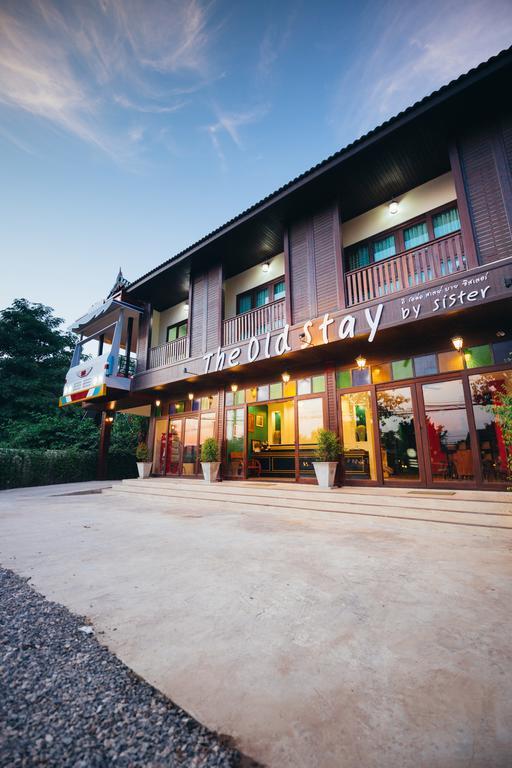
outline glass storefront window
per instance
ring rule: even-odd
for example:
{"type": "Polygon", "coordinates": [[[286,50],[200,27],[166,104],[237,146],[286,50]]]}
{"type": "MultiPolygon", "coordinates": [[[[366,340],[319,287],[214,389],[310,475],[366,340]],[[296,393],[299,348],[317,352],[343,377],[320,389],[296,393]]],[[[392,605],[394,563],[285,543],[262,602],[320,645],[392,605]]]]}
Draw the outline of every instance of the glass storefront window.
{"type": "Polygon", "coordinates": [[[298,379],[297,384],[297,391],[298,395],[304,395],[311,394],[311,378],[304,378],[302,379],[298,379]]]}
{"type": "Polygon", "coordinates": [[[350,370],[340,370],[336,372],[336,384],[337,388],[345,388],[351,386],[351,374],[350,370]]]}
{"type": "Polygon", "coordinates": [[[508,363],[512,363],[512,343],[511,339],[506,341],[498,342],[492,345],[493,347],[494,359],[496,364],[508,363]]]}
{"type": "Polygon", "coordinates": [[[416,442],[415,427],[411,390],[408,386],[377,391],[378,416],[383,473],[384,479],[394,479],[415,480],[419,479],[419,465],[416,442]]]}
{"type": "Polygon", "coordinates": [[[278,382],[270,385],[270,399],[277,399],[282,398],[283,394],[283,386],[282,382],[278,382]]]}
{"type": "Polygon", "coordinates": [[[180,401],[176,402],[171,402],[169,405],[169,415],[175,415],[173,414],[183,413],[185,410],[185,402],[183,401],[180,401]]]}
{"type": "Polygon", "coordinates": [[[347,478],[354,479],[376,479],[373,417],[370,392],[360,392],[348,393],[341,395],[341,410],[344,462],[344,467],[347,478]]]}
{"type": "Polygon", "coordinates": [[[465,350],[464,356],[467,368],[475,368],[493,365],[492,351],[489,344],[488,344],[478,346],[469,348],[465,350]]]}
{"type": "Polygon", "coordinates": [[[418,377],[437,374],[438,370],[437,357],[435,354],[429,354],[420,356],[414,357],[414,363],[415,373],[418,377]]]}
{"type": "Polygon", "coordinates": [[[442,352],[438,354],[439,370],[442,373],[461,370],[464,368],[464,362],[463,353],[455,351],[442,352]]]}
{"type": "Polygon", "coordinates": [[[312,377],[312,393],[316,394],[321,393],[325,391],[325,375],[318,375],[312,377]]]}
{"type": "Polygon", "coordinates": [[[225,405],[228,406],[232,406],[234,403],[234,393],[231,391],[226,391],[225,396],[225,405]]]}
{"type": "Polygon", "coordinates": [[[295,380],[291,380],[288,382],[284,383],[283,392],[284,397],[292,397],[296,396],[296,391],[297,389],[295,380]]]}
{"type": "Polygon", "coordinates": [[[226,410],[226,476],[242,478],[244,473],[244,464],[243,466],[245,425],[244,418],[244,408],[226,410]]]}
{"type": "Polygon", "coordinates": [[[184,423],[183,453],[182,468],[182,475],[192,475],[196,473],[196,467],[198,456],[198,433],[199,421],[197,417],[194,418],[185,418],[184,423]]]}
{"type": "Polygon", "coordinates": [[[478,442],[478,449],[484,483],[507,482],[507,457],[510,457],[512,451],[511,447],[506,445],[502,430],[493,413],[492,408],[493,403],[499,405],[503,394],[512,395],[512,371],[504,371],[470,376],[469,380],[478,442]]]}
{"type": "Polygon", "coordinates": [[[243,405],[245,402],[245,390],[241,389],[238,389],[234,394],[234,404],[237,405],[243,405]]]}
{"type": "Polygon", "coordinates": [[[182,444],[181,440],[182,426],[182,419],[171,419],[170,421],[168,434],[166,458],[165,473],[172,475],[178,475],[180,470],[180,465],[182,444]]]}
{"type": "Polygon", "coordinates": [[[470,437],[462,380],[457,379],[443,382],[435,382],[423,385],[423,393],[425,408],[426,427],[429,446],[429,461],[434,482],[472,480],[474,476],[470,437]]]}
{"type": "Polygon", "coordinates": [[[246,402],[249,403],[256,402],[257,398],[257,387],[251,387],[246,390],[246,402]]]}
{"type": "Polygon", "coordinates": [[[391,366],[389,363],[385,363],[378,366],[372,366],[371,372],[372,374],[372,381],[374,384],[379,383],[386,383],[392,380],[392,375],[391,366]]]}
{"type": "Polygon", "coordinates": [[[268,384],[263,386],[258,386],[257,391],[257,400],[260,401],[265,401],[269,399],[270,392],[270,388],[268,384]]]}
{"type": "Polygon", "coordinates": [[[217,405],[217,395],[212,395],[208,396],[201,397],[201,410],[212,410],[216,409],[217,405]]]}
{"type": "Polygon", "coordinates": [[[352,369],[351,373],[352,375],[352,385],[357,386],[366,385],[370,383],[370,367],[366,366],[365,368],[352,369]]]}
{"type": "Polygon", "coordinates": [[[393,379],[396,380],[411,378],[413,377],[413,372],[412,359],[408,359],[400,360],[392,362],[393,379]]]}

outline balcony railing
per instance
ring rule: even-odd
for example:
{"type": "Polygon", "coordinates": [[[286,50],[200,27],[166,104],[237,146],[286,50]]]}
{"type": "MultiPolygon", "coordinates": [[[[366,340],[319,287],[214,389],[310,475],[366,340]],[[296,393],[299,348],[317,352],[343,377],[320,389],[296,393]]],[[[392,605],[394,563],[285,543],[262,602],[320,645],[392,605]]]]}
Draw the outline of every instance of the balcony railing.
{"type": "Polygon", "coordinates": [[[410,290],[448,275],[466,270],[467,266],[464,254],[461,233],[457,232],[430,242],[418,248],[407,251],[384,261],[375,263],[347,273],[346,277],[347,303],[350,306],[400,292],[410,290]]]}
{"type": "Polygon", "coordinates": [[[185,359],[189,357],[189,344],[188,335],[175,340],[150,348],[149,368],[156,368],[173,364],[185,359]]]}
{"type": "Polygon", "coordinates": [[[285,301],[281,299],[223,321],[223,343],[226,345],[234,344],[252,337],[256,337],[285,326],[285,301]]]}

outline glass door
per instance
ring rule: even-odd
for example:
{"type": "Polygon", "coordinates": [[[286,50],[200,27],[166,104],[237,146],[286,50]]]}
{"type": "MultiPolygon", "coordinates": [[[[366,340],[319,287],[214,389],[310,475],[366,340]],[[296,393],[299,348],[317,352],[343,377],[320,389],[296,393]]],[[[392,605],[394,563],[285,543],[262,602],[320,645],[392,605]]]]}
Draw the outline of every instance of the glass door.
{"type": "Polygon", "coordinates": [[[187,417],[183,419],[183,435],[182,458],[182,466],[181,475],[193,475],[197,474],[198,452],[199,422],[198,416],[194,417],[187,417]]]}
{"type": "Polygon", "coordinates": [[[344,471],[347,481],[358,480],[377,480],[375,449],[374,421],[370,391],[356,391],[342,394],[340,400],[341,428],[344,463],[344,471]]]}
{"type": "Polygon", "coordinates": [[[178,476],[181,470],[182,448],[182,441],[183,419],[170,418],[167,442],[166,471],[166,475],[174,476],[178,476]]]}
{"type": "Polygon", "coordinates": [[[324,427],[324,397],[313,397],[311,398],[297,400],[297,439],[299,455],[298,459],[299,461],[298,473],[300,478],[315,478],[313,463],[317,446],[318,430],[324,427]]]}
{"type": "Polygon", "coordinates": [[[407,483],[413,482],[417,483],[420,479],[420,471],[418,451],[417,420],[413,399],[412,387],[407,386],[384,389],[378,389],[376,393],[378,424],[383,477],[384,482],[403,481],[407,483]]]}
{"type": "Polygon", "coordinates": [[[226,476],[235,479],[244,479],[245,475],[245,460],[244,453],[245,431],[245,406],[240,408],[228,409],[226,413],[226,476]]]}
{"type": "Polygon", "coordinates": [[[423,410],[425,415],[426,451],[427,480],[433,484],[447,482],[452,483],[471,482],[475,480],[470,430],[462,379],[451,379],[421,385],[423,400],[423,410]]]}

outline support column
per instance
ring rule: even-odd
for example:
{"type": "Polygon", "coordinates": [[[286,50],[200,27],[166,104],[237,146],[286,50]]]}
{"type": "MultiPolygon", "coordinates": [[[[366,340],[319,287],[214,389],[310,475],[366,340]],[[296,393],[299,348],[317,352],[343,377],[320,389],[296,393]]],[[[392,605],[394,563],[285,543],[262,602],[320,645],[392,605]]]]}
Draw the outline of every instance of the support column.
{"type": "Polygon", "coordinates": [[[107,469],[108,453],[113,422],[114,414],[110,411],[102,411],[100,439],[97,469],[97,480],[105,480],[107,476],[107,469]]]}

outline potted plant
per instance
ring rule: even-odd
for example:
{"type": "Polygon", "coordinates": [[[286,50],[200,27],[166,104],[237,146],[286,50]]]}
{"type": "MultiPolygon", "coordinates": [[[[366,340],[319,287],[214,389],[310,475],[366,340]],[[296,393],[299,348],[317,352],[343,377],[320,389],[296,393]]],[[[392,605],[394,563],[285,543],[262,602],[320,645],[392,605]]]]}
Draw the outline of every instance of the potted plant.
{"type": "Polygon", "coordinates": [[[337,466],[340,453],[340,444],[338,436],[332,430],[321,429],[318,431],[316,459],[313,463],[318,484],[321,488],[332,488],[334,485],[337,466]]]}
{"type": "Polygon", "coordinates": [[[220,466],[219,455],[219,447],[217,441],[212,437],[210,437],[205,439],[205,440],[201,447],[201,465],[204,478],[207,483],[212,483],[216,481],[218,476],[220,466]]]}
{"type": "Polygon", "coordinates": [[[152,463],[149,459],[149,453],[147,444],[142,440],[137,446],[135,454],[136,456],[137,465],[139,476],[141,479],[149,477],[151,472],[152,463]]]}

